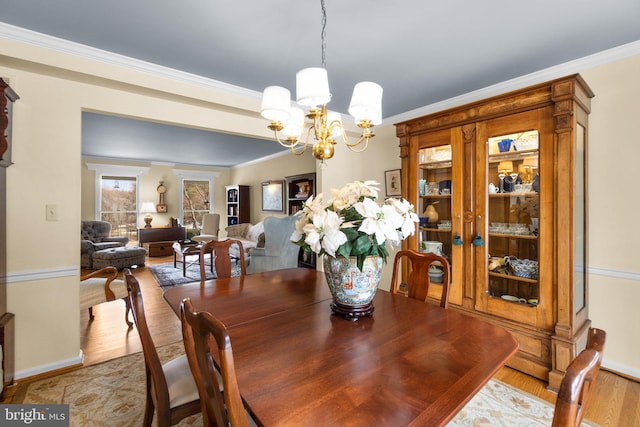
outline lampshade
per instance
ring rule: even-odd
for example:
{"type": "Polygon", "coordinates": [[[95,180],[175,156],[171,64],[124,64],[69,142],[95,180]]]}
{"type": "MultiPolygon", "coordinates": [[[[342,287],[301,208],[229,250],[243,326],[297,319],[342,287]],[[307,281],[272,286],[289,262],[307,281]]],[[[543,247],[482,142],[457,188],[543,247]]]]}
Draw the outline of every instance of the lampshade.
{"type": "Polygon", "coordinates": [[[538,158],[536,157],[528,157],[524,159],[523,163],[523,167],[526,168],[537,168],[538,166],[538,158]]]}
{"type": "Polygon", "coordinates": [[[261,115],[265,118],[272,121],[286,121],[290,116],[291,101],[290,98],[290,91],[285,88],[277,86],[270,86],[264,89],[261,108],[261,115]]]}
{"type": "Polygon", "coordinates": [[[141,212],[144,213],[154,213],[156,212],[156,208],[154,203],[152,202],[144,202],[141,207],[141,212]]]}
{"type": "Polygon", "coordinates": [[[359,83],[355,86],[348,111],[356,120],[358,122],[366,120],[371,121],[375,126],[381,122],[381,114],[382,96],[383,90],[381,86],[372,82],[365,81],[359,83]]]}
{"type": "Polygon", "coordinates": [[[304,112],[302,109],[296,107],[292,107],[290,111],[291,115],[290,118],[283,123],[284,126],[281,132],[288,138],[294,138],[299,139],[301,135],[305,125],[304,120],[305,119],[304,112]]]}
{"type": "Polygon", "coordinates": [[[296,75],[296,98],[299,105],[310,107],[324,105],[330,102],[331,96],[329,89],[327,69],[319,67],[312,67],[300,70],[296,75]]]}
{"type": "Polygon", "coordinates": [[[503,161],[499,163],[498,170],[499,173],[505,173],[512,172],[513,170],[513,165],[512,161],[503,161]]]}

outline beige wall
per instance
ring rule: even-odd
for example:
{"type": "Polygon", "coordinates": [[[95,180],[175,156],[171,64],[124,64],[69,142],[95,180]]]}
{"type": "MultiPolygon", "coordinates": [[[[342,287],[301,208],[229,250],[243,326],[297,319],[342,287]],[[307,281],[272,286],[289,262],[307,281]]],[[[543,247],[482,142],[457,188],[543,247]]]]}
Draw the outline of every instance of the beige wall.
{"type": "Polygon", "coordinates": [[[640,199],[634,176],[638,174],[638,163],[640,159],[640,102],[640,56],[583,71],[582,75],[595,93],[590,118],[588,178],[589,182],[589,277],[590,293],[589,310],[592,324],[608,332],[604,358],[604,366],[640,378],[640,311],[637,306],[640,299],[640,266],[637,245],[640,240],[640,226],[638,220],[640,209],[640,199]]]}
{"type": "MultiPolygon", "coordinates": [[[[239,167],[233,169],[231,174],[232,184],[237,185],[250,185],[250,208],[251,212],[250,217],[252,223],[256,223],[263,220],[266,216],[284,216],[286,209],[286,189],[283,185],[283,199],[285,210],[281,213],[262,211],[262,182],[279,180],[284,181],[286,176],[315,172],[316,162],[308,149],[304,154],[295,157],[289,154],[282,156],[276,156],[265,161],[255,164],[250,164],[239,167]]],[[[226,224],[224,215],[222,221],[226,224]]],[[[274,142],[264,142],[267,143],[276,143],[274,142]]]]}
{"type": "MultiPolygon", "coordinates": [[[[8,309],[16,314],[16,368],[19,377],[57,368],[79,361],[79,312],[68,308],[78,306],[79,249],[78,224],[92,209],[80,196],[87,192],[81,152],[81,111],[86,110],[115,114],[268,138],[268,131],[257,113],[259,100],[150,75],[0,39],[0,75],[7,78],[21,97],[14,107],[13,164],[8,170],[7,212],[8,230],[8,309]],[[45,205],[50,203],[59,205],[59,221],[45,222],[45,205]]],[[[589,155],[590,286],[590,314],[594,325],[605,329],[609,332],[604,365],[640,378],[639,314],[636,305],[640,297],[640,273],[633,245],[640,240],[640,231],[635,218],[639,205],[632,178],[640,151],[638,137],[640,57],[581,71],[596,95],[592,107],[589,155]]],[[[342,145],[337,146],[336,155],[323,170],[318,167],[318,191],[326,192],[354,179],[374,179],[384,185],[384,170],[400,168],[399,151],[394,126],[388,125],[376,128],[376,136],[364,154],[352,154],[342,145]]],[[[229,171],[216,184],[248,184],[252,186],[252,221],[262,219],[259,185],[262,180],[280,179],[289,174],[309,172],[314,160],[283,157],[229,171]]],[[[168,170],[153,167],[143,196],[156,200],[155,187],[160,178],[173,179],[168,170]]],[[[223,206],[222,191],[216,191],[215,205],[223,206]]]]}

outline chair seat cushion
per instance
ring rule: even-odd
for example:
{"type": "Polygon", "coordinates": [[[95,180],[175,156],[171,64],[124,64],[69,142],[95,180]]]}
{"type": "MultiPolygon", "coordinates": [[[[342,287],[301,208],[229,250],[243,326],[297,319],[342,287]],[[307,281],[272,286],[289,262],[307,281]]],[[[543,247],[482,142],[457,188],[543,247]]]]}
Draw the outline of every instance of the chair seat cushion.
{"type": "MultiPolygon", "coordinates": [[[[107,301],[105,291],[106,278],[93,277],[80,282],[80,309],[86,309],[107,301]]],[[[125,282],[119,279],[116,279],[110,283],[110,289],[115,295],[115,299],[121,299],[127,297],[128,293],[125,282]]]]}
{"type": "Polygon", "coordinates": [[[163,364],[162,367],[166,380],[169,394],[170,406],[172,408],[194,401],[199,400],[199,396],[197,388],[188,363],[186,355],[182,355],[174,359],[163,364]]]}

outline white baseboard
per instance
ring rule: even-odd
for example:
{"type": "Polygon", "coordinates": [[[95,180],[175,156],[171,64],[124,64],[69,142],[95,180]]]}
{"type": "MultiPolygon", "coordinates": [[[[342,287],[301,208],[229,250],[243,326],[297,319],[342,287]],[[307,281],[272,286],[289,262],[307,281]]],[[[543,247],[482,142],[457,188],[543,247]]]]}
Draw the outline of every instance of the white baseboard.
{"type": "MultiPolygon", "coordinates": [[[[621,374],[634,379],[640,383],[640,370],[612,361],[603,358],[602,364],[602,368],[621,374]]],[[[606,353],[606,347],[605,350],[606,353]]]]}
{"type": "Polygon", "coordinates": [[[78,355],[79,356],[61,360],[48,364],[42,365],[19,371],[16,371],[15,376],[15,380],[31,377],[45,373],[50,372],[69,367],[73,366],[82,365],[84,357],[82,350],[80,350],[78,355]]]}

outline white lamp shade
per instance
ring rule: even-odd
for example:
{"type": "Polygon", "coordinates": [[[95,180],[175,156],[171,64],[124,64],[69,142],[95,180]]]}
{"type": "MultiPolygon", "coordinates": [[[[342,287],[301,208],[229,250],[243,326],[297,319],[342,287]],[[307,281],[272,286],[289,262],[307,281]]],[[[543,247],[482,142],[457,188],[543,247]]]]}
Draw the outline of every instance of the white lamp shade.
{"type": "Polygon", "coordinates": [[[144,213],[154,213],[156,212],[156,208],[154,203],[152,202],[144,202],[141,207],[141,212],[144,213]]]}
{"type": "Polygon", "coordinates": [[[290,111],[291,115],[289,119],[283,123],[284,127],[281,132],[281,133],[287,137],[291,137],[299,139],[302,133],[304,126],[304,118],[305,120],[304,111],[301,109],[296,107],[292,107],[290,111]]]}
{"type": "Polygon", "coordinates": [[[381,113],[382,96],[383,90],[381,86],[372,82],[361,82],[355,85],[348,112],[355,118],[356,122],[367,120],[371,121],[375,125],[381,123],[382,111],[381,113]]]}
{"type": "Polygon", "coordinates": [[[329,89],[327,70],[319,67],[301,69],[296,75],[296,98],[299,105],[311,107],[327,104],[331,99],[331,95],[329,89]]]}
{"type": "Polygon", "coordinates": [[[279,122],[286,121],[290,116],[291,101],[290,98],[290,91],[284,87],[274,86],[270,86],[264,89],[261,108],[261,116],[269,120],[279,122]]]}

